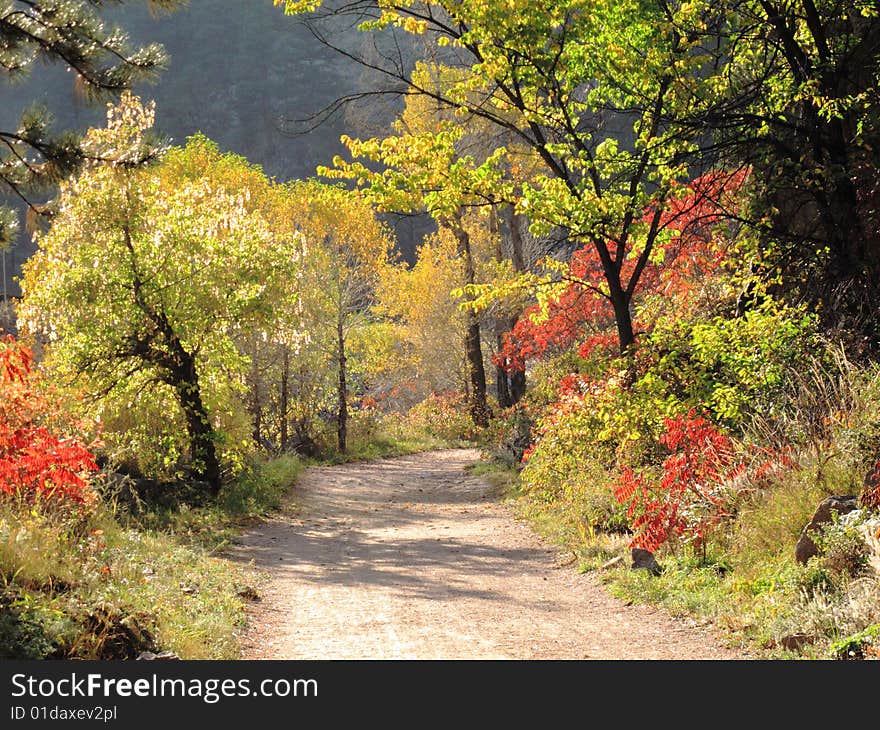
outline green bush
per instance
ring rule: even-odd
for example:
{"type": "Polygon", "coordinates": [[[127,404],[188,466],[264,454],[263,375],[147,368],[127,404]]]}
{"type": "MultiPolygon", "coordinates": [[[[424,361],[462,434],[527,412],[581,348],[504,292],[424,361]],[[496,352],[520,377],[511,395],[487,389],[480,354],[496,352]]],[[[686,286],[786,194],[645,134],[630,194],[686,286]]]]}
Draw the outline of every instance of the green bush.
{"type": "Polygon", "coordinates": [[[864,573],[868,563],[868,551],[863,537],[858,528],[863,523],[866,515],[863,511],[858,510],[837,519],[818,533],[814,539],[821,553],[816,558],[821,566],[839,581],[845,582],[864,573]]]}
{"type": "Polygon", "coordinates": [[[837,659],[861,659],[865,657],[865,651],[867,647],[877,644],[880,639],[880,624],[873,624],[863,630],[834,642],[830,648],[830,655],[837,659]]]}
{"type": "MultiPolygon", "coordinates": [[[[104,446],[100,452],[114,466],[158,480],[174,480],[187,477],[189,464],[186,425],[182,412],[170,388],[152,381],[141,372],[119,383],[97,405],[81,405],[88,416],[100,419],[104,446]]],[[[226,481],[241,473],[254,451],[249,416],[234,388],[227,383],[217,382],[203,394],[215,429],[216,446],[226,481]]]]}
{"type": "Polygon", "coordinates": [[[772,410],[785,389],[787,372],[815,349],[817,342],[817,317],[797,308],[789,307],[767,298],[762,304],[739,317],[716,316],[706,319],[681,319],[661,320],[650,335],[643,356],[653,361],[643,378],[664,383],[666,395],[707,413],[714,422],[739,431],[750,414],[772,410]]]}
{"type": "Polygon", "coordinates": [[[225,514],[235,517],[254,517],[264,515],[267,511],[281,507],[284,496],[296,482],[304,467],[302,460],[294,454],[287,454],[276,458],[255,460],[250,467],[242,472],[239,477],[223,487],[219,496],[219,502],[225,514]]]}

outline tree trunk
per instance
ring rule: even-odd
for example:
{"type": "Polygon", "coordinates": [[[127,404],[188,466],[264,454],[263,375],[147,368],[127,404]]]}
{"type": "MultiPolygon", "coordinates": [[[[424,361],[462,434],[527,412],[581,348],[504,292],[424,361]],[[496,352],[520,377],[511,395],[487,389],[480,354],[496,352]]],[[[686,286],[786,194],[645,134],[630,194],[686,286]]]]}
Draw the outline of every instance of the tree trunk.
{"type": "Polygon", "coordinates": [[[524,396],[526,392],[526,375],[524,370],[514,370],[510,375],[510,383],[509,387],[510,391],[511,404],[514,405],[518,403],[524,396]]]}
{"type": "MultiPolygon", "coordinates": [[[[467,327],[465,339],[465,353],[469,368],[469,378],[471,387],[470,412],[475,426],[484,427],[488,425],[490,412],[487,401],[486,377],[482,355],[480,325],[477,315],[473,312],[467,312],[467,327]]],[[[463,259],[465,271],[465,284],[475,284],[475,272],[471,252],[469,235],[461,223],[461,216],[459,212],[448,224],[458,243],[458,250],[463,259]]]]}
{"type": "Polygon", "coordinates": [[[833,119],[827,123],[827,131],[830,163],[827,178],[831,187],[827,204],[821,208],[829,246],[835,255],[837,271],[831,271],[835,278],[845,287],[852,284],[857,287],[850,297],[855,309],[872,311],[877,302],[874,298],[878,271],[876,251],[871,250],[870,241],[860,210],[858,190],[853,180],[855,173],[847,148],[847,142],[840,119],[833,119]]]}
{"type": "Polygon", "coordinates": [[[256,361],[254,357],[251,374],[252,381],[251,402],[252,430],[252,438],[255,444],[259,447],[262,443],[262,410],[260,382],[260,376],[256,361]]]}
{"type": "Polygon", "coordinates": [[[635,336],[630,307],[630,299],[623,287],[616,269],[609,273],[606,267],[605,276],[609,286],[609,293],[617,328],[620,354],[625,354],[635,343],[635,336]]]}
{"type": "Polygon", "coordinates": [[[194,356],[184,350],[178,341],[174,354],[176,365],[169,373],[169,383],[175,390],[185,417],[191,457],[195,476],[209,484],[213,494],[218,494],[220,487],[220,468],[215,447],[214,431],[206,409],[202,400],[194,356]]]}
{"type": "MultiPolygon", "coordinates": [[[[821,230],[818,237],[831,251],[824,282],[808,282],[823,314],[836,327],[860,332],[875,340],[880,332],[876,312],[877,282],[880,278],[876,242],[867,228],[856,180],[861,150],[874,157],[876,152],[852,139],[860,121],[849,111],[842,116],[822,116],[812,97],[795,104],[800,118],[799,125],[807,130],[793,140],[792,160],[800,158],[800,164],[806,168],[791,181],[796,190],[806,189],[815,203],[821,230]],[[809,179],[822,180],[822,185],[810,185],[809,179]]],[[[879,34],[864,24],[865,34],[856,32],[852,49],[836,63],[828,38],[841,31],[832,15],[823,20],[814,2],[803,2],[803,20],[813,41],[800,37],[800,19],[786,12],[784,6],[761,0],[766,21],[780,40],[780,52],[797,84],[803,87],[816,83],[815,97],[838,101],[870,82],[879,34]]],[[[781,218],[778,227],[809,244],[806,255],[812,255],[816,233],[812,226],[805,231],[793,226],[791,218],[781,218]]],[[[788,129],[776,134],[788,135],[788,129]]]]}
{"type": "MultiPolygon", "coordinates": [[[[513,403],[510,391],[507,372],[501,364],[496,364],[496,394],[498,402],[500,408],[509,408],[513,403]]],[[[502,342],[500,334],[498,337],[498,345],[500,350],[502,342]]]]}
{"type": "Polygon", "coordinates": [[[131,258],[132,290],[136,304],[154,327],[154,332],[149,338],[141,340],[134,338],[132,354],[145,359],[162,370],[166,383],[175,390],[186,421],[191,460],[195,477],[208,483],[211,493],[216,495],[221,488],[220,467],[214,443],[215,434],[201,396],[195,354],[186,351],[164,312],[153,309],[143,294],[143,280],[138,269],[136,255],[130,231],[126,224],[123,228],[123,240],[131,258]],[[162,348],[155,345],[156,339],[162,342],[162,348]]]}
{"type": "MultiPolygon", "coordinates": [[[[496,364],[495,371],[496,397],[500,408],[504,409],[512,406],[508,384],[508,375],[502,364],[496,364]]],[[[497,210],[493,205],[490,215],[490,232],[494,235],[496,243],[495,252],[496,261],[500,263],[505,259],[497,210]]],[[[496,350],[500,353],[503,346],[503,336],[509,329],[509,318],[500,314],[495,317],[494,324],[494,329],[496,337],[496,350]]]]}
{"type": "MultiPolygon", "coordinates": [[[[521,273],[526,271],[526,265],[522,233],[523,216],[515,212],[511,205],[508,222],[508,226],[511,248],[511,260],[516,272],[521,273]]],[[[524,397],[527,385],[525,370],[510,371],[508,387],[510,405],[515,405],[524,397]]],[[[507,331],[513,331],[519,316],[511,316],[508,322],[507,331]]]]}
{"type": "Polygon", "coordinates": [[[470,314],[466,336],[466,354],[469,364],[472,395],[471,408],[471,416],[475,425],[483,428],[488,425],[490,415],[486,395],[486,377],[482,357],[480,327],[475,314],[470,314]]]}
{"type": "Polygon", "coordinates": [[[516,213],[511,206],[508,224],[511,246],[511,258],[515,271],[521,273],[525,271],[526,267],[523,248],[522,232],[520,227],[523,216],[516,213]]]}
{"type": "Polygon", "coordinates": [[[338,448],[341,453],[345,453],[347,445],[347,423],[348,419],[347,402],[347,386],[345,342],[343,323],[340,317],[337,326],[338,379],[338,401],[337,434],[338,448]]]}
{"type": "Polygon", "coordinates": [[[289,397],[289,349],[283,345],[282,364],[279,399],[280,421],[280,447],[282,452],[286,451],[289,439],[288,425],[289,397]]]}

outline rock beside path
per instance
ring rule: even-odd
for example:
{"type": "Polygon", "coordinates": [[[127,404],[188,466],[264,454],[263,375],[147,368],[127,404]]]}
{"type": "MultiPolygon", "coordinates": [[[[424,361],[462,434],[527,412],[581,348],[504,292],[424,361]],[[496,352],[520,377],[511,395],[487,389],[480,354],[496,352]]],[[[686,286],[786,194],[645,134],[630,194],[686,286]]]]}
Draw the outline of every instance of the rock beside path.
{"type": "Polygon", "coordinates": [[[845,515],[859,508],[858,497],[851,495],[832,495],[821,502],[810,520],[803,530],[795,546],[795,560],[802,564],[806,564],[810,558],[818,554],[819,549],[813,538],[817,532],[830,523],[837,517],[845,515]]]}

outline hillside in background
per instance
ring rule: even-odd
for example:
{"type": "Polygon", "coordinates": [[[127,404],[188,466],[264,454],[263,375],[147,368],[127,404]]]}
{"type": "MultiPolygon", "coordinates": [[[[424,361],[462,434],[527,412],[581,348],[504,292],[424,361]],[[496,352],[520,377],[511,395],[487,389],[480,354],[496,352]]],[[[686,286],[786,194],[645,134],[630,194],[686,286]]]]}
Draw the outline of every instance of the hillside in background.
{"type": "MultiPolygon", "coordinates": [[[[133,3],[107,13],[108,19],[126,29],[134,43],[161,42],[171,57],[170,65],[155,84],[138,88],[138,94],[157,101],[157,127],[177,145],[199,130],[226,149],[243,155],[280,180],[312,177],[316,167],[344,150],[338,139],[342,133],[362,133],[391,119],[391,110],[375,100],[369,109],[350,110],[309,132],[289,121],[309,116],[341,96],[368,86],[361,69],[323,45],[293,19],[283,16],[270,0],[190,0],[189,5],[169,16],[153,17],[143,6],[133,3]]],[[[61,66],[37,67],[23,83],[0,86],[0,122],[7,130],[15,127],[23,109],[35,101],[50,109],[60,129],[83,129],[104,123],[104,104],[88,104],[77,95],[70,75],[61,66]]],[[[7,285],[11,296],[19,292],[12,278],[18,275],[22,262],[34,251],[28,236],[23,235],[7,258],[7,285]]],[[[395,223],[403,255],[411,259],[418,224],[408,219],[395,223]]],[[[362,43],[361,34],[349,27],[335,28],[334,41],[344,35],[346,44],[362,43]]]]}

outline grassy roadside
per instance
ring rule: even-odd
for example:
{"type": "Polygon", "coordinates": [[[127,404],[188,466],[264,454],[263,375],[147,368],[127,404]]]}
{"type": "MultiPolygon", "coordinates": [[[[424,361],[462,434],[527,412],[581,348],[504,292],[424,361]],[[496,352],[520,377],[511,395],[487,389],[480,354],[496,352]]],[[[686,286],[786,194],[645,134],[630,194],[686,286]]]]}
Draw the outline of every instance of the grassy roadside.
{"type": "Polygon", "coordinates": [[[106,503],[87,516],[58,516],[3,506],[0,515],[0,658],[134,658],[142,651],[171,651],[186,659],[233,659],[238,657],[238,633],[245,624],[245,604],[254,595],[252,570],[216,556],[236,532],[279,506],[303,467],[299,459],[285,457],[256,464],[251,471],[225,488],[217,500],[204,506],[140,510],[136,515],[106,503]]]}
{"type": "Polygon", "coordinates": [[[282,506],[285,497],[302,472],[311,463],[292,454],[260,461],[234,481],[224,487],[217,500],[198,506],[179,504],[167,507],[151,507],[133,516],[121,515],[123,522],[136,529],[143,529],[172,537],[182,544],[200,549],[209,555],[215,555],[222,551],[243,528],[282,506]]]}
{"type": "Polygon", "coordinates": [[[576,503],[545,499],[526,491],[515,468],[481,461],[469,470],[490,480],[541,536],[571,552],[580,571],[594,573],[613,595],[625,601],[662,607],[672,615],[715,626],[728,645],[745,649],[757,657],[771,659],[833,659],[874,658],[880,628],[877,623],[880,600],[880,583],[868,574],[848,574],[847,567],[836,564],[844,553],[829,543],[825,554],[803,566],[795,562],[792,549],[799,532],[795,526],[804,524],[821,494],[810,492],[801,482],[784,486],[743,514],[729,540],[705,556],[683,548],[661,551],[657,556],[664,569],[659,577],[642,570],[630,570],[629,536],[585,528],[584,513],[576,503]]]}

